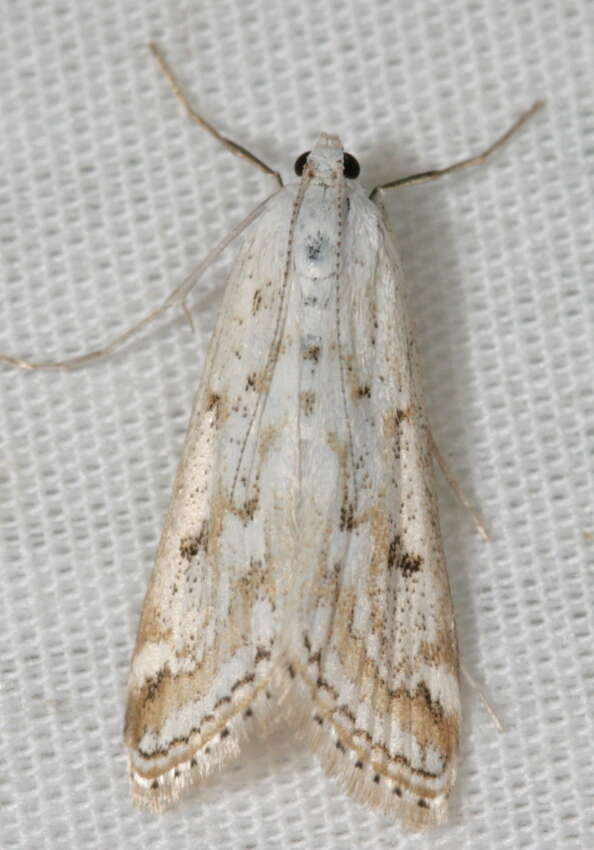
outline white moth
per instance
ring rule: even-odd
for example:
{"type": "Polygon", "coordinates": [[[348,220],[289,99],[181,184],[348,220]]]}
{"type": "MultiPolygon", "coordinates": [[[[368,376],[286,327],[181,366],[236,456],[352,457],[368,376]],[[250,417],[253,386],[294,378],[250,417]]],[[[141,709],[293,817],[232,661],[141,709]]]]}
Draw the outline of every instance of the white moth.
{"type": "Polygon", "coordinates": [[[238,753],[240,740],[257,718],[264,727],[278,713],[299,714],[301,732],[330,774],[338,776],[358,800],[375,805],[417,827],[441,822],[455,775],[460,713],[456,635],[433,486],[428,434],[422,407],[411,331],[407,320],[400,263],[381,213],[358,183],[345,177],[352,163],[337,136],[322,134],[305,162],[300,183],[287,186],[271,198],[247,235],[229,280],[191,421],[142,615],[130,677],[125,732],[133,794],[138,802],[159,810],[173,802],[184,787],[238,753]]]}
{"type": "MultiPolygon", "coordinates": [[[[240,740],[255,724],[266,730],[280,715],[290,719],[325,767],[357,799],[420,829],[443,822],[456,771],[460,715],[456,633],[433,486],[430,435],[423,412],[412,334],[407,320],[400,263],[381,210],[357,183],[358,165],[334,135],[322,134],[312,151],[296,161],[301,182],[283,187],[255,213],[230,277],[194,409],[142,615],[130,674],[125,733],[133,798],[140,804],[159,811],[173,803],[185,788],[238,754],[240,740]]],[[[59,363],[36,363],[1,355],[1,362],[26,368],[76,367],[111,351],[188,291],[195,274],[161,307],[102,350],[59,363]]],[[[428,180],[481,161],[504,143],[542,104],[537,103],[484,154],[443,169],[392,182],[380,188],[428,180]]],[[[191,109],[156,47],[151,48],[190,116],[231,149],[268,173],[278,176],[244,149],[224,138],[191,109]]]]}
{"type": "MultiPolygon", "coordinates": [[[[412,333],[407,319],[401,266],[382,212],[357,182],[359,167],[335,135],[322,134],[311,152],[296,160],[301,182],[280,188],[251,225],[230,276],[193,412],[141,618],[130,675],[125,730],[132,794],[138,803],[158,811],[172,804],[185,788],[239,754],[239,742],[256,724],[265,731],[280,715],[291,719],[330,775],[338,777],[350,794],[419,830],[443,822],[455,777],[460,720],[457,640],[433,483],[430,435],[423,411],[412,333]]],[[[384,185],[421,182],[480,161],[504,143],[542,104],[538,103],[484,154],[455,165],[384,185]]],[[[243,149],[223,138],[191,109],[162,57],[152,49],[190,116],[230,148],[271,174],[275,173],[243,149]]]]}

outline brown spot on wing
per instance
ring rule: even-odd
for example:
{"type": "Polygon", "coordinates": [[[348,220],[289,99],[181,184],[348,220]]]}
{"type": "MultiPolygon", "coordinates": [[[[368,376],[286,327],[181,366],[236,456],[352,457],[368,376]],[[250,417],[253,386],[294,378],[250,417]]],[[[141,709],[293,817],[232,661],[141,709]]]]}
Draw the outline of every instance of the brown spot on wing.
{"type": "Polygon", "coordinates": [[[320,355],[321,349],[319,345],[311,345],[304,348],[303,353],[303,359],[318,362],[320,355]]]}
{"type": "Polygon", "coordinates": [[[398,563],[398,568],[406,578],[419,571],[423,563],[423,558],[419,555],[414,555],[404,551],[401,556],[398,563]]]}
{"type": "Polygon", "coordinates": [[[387,557],[387,565],[388,569],[397,569],[401,571],[406,578],[420,570],[423,563],[422,556],[410,553],[402,550],[401,536],[397,534],[391,540],[388,548],[387,557]]]}
{"type": "Polygon", "coordinates": [[[300,394],[301,409],[306,416],[309,416],[313,413],[315,405],[316,395],[313,391],[305,391],[300,394]]]}
{"type": "Polygon", "coordinates": [[[185,535],[180,541],[179,551],[181,556],[184,560],[191,561],[196,554],[202,549],[206,552],[208,548],[209,528],[208,520],[204,520],[197,535],[185,535]]]}
{"type": "Polygon", "coordinates": [[[206,409],[210,411],[211,410],[219,405],[221,399],[220,395],[210,390],[207,397],[206,405],[206,409]]]}
{"type": "Polygon", "coordinates": [[[396,426],[400,426],[402,422],[409,419],[411,415],[411,407],[409,406],[404,409],[397,409],[395,415],[396,426]]]}
{"type": "Polygon", "coordinates": [[[257,289],[254,293],[252,301],[252,314],[254,317],[259,310],[262,304],[263,299],[261,290],[257,289]]]}

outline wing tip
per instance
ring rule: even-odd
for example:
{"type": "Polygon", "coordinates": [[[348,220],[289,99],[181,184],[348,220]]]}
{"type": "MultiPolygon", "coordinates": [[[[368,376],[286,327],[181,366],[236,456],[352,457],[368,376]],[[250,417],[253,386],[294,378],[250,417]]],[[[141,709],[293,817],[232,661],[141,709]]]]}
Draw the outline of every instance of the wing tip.
{"type": "Polygon", "coordinates": [[[193,752],[186,749],[182,756],[178,750],[177,762],[173,752],[164,756],[160,766],[140,757],[136,749],[128,746],[128,771],[130,790],[133,803],[139,808],[159,814],[174,806],[192,787],[201,783],[211,774],[222,769],[226,763],[239,758],[241,741],[248,737],[250,726],[254,725],[261,736],[266,734],[274,727],[277,716],[272,707],[269,692],[264,688],[240,711],[222,721],[216,735],[209,738],[206,744],[197,744],[193,752]]]}
{"type": "Polygon", "coordinates": [[[143,776],[132,764],[133,754],[129,754],[129,780],[131,797],[137,807],[158,814],[162,813],[176,804],[178,800],[194,786],[201,782],[216,770],[221,768],[225,763],[238,757],[240,749],[238,736],[230,734],[223,739],[209,745],[205,750],[196,752],[188,759],[154,776],[143,776]]]}
{"type": "Polygon", "coordinates": [[[373,764],[358,757],[357,753],[345,746],[336,735],[328,732],[327,723],[319,716],[315,714],[301,726],[300,732],[309,747],[319,760],[327,775],[338,780],[348,794],[360,804],[380,811],[392,819],[398,819],[408,831],[419,832],[442,825],[447,820],[448,808],[448,792],[424,797],[405,787],[405,783],[375,770],[373,764]]]}

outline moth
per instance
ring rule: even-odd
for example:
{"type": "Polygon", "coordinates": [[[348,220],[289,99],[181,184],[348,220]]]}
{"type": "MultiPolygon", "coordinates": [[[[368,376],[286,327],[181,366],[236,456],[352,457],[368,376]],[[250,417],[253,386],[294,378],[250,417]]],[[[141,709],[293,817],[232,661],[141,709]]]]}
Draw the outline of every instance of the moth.
{"type": "MultiPolygon", "coordinates": [[[[455,777],[460,725],[459,666],[453,606],[447,576],[432,473],[432,442],[423,408],[413,334],[407,318],[402,268],[381,208],[375,201],[381,189],[427,181],[486,159],[543,104],[537,103],[485,153],[447,168],[393,181],[368,194],[358,182],[359,166],[335,135],[322,133],[312,150],[296,160],[299,182],[284,186],[275,172],[215,130],[191,109],[160,52],[151,49],[190,116],[236,153],[279,180],[282,187],[263,204],[249,227],[230,275],[204,369],[142,613],[130,673],[124,732],[134,801],[158,812],[175,802],[183,790],[239,754],[241,738],[286,716],[329,773],[357,800],[376,807],[416,830],[442,823],[455,777]]],[[[33,364],[4,357],[2,361],[30,368],[80,364],[113,349],[114,345],[63,364],[33,364]]]]}
{"type": "Polygon", "coordinates": [[[238,754],[241,738],[283,714],[296,721],[303,740],[354,797],[418,829],[443,822],[456,772],[460,719],[457,640],[433,483],[430,437],[422,403],[413,335],[407,317],[400,262],[382,212],[358,182],[359,166],[335,135],[322,133],[313,149],[296,160],[299,183],[284,186],[268,201],[246,235],[230,275],[196,400],[150,584],[145,598],[130,676],[125,728],[133,796],[140,804],[159,810],[173,802],[184,788],[238,754]]]}
{"type": "Polygon", "coordinates": [[[125,729],[133,793],[139,802],[158,809],[172,801],[183,787],[234,755],[255,717],[263,727],[281,711],[299,712],[300,731],[331,774],[339,775],[357,798],[418,824],[441,821],[454,778],[460,712],[456,635],[433,487],[428,435],[420,395],[411,330],[406,320],[401,267],[383,218],[354,177],[356,167],[336,136],[323,134],[302,164],[302,181],[275,194],[246,236],[228,283],[194,409],[142,615],[131,671],[125,729]]]}

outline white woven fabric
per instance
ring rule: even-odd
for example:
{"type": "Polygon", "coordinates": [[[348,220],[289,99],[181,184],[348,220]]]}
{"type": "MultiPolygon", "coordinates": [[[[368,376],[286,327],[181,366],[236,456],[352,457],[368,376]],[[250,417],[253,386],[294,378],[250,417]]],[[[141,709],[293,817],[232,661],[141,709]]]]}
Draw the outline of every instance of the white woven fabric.
{"type": "MultiPolygon", "coordinates": [[[[367,185],[450,162],[483,149],[539,96],[548,106],[492,163],[430,185],[393,192],[387,205],[404,261],[425,369],[428,408],[436,438],[465,490],[479,503],[494,540],[484,545],[446,486],[440,486],[444,529],[464,664],[485,685],[506,732],[498,734],[473,690],[466,688],[460,776],[452,801],[450,823],[431,836],[432,848],[584,849],[593,846],[593,648],[594,228],[592,202],[594,147],[594,7],[589,0],[447,0],[332,1],[182,0],[4,0],[0,5],[0,352],[59,359],[100,346],[153,306],[271,189],[271,183],[185,120],[144,45],[156,39],[207,118],[290,178],[293,160],[323,131],[338,132],[361,163],[367,185]]],[[[193,848],[421,848],[429,844],[350,801],[299,743],[282,732],[247,747],[240,761],[163,817],[137,812],[129,802],[121,732],[127,670],[139,613],[206,344],[229,263],[229,253],[204,277],[193,299],[194,336],[179,311],[161,320],[121,353],[76,372],[26,373],[2,367],[1,441],[2,573],[0,596],[0,844],[1,848],[193,848]]]]}

